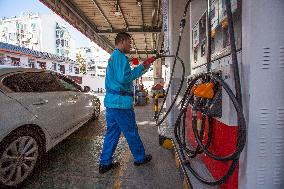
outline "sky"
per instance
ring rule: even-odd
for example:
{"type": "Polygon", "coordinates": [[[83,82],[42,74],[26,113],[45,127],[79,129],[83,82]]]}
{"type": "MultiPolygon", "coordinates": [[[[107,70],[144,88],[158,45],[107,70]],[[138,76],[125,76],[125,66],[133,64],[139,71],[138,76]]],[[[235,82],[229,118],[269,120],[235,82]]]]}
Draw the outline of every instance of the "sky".
{"type": "MultiPolygon", "coordinates": [[[[14,16],[19,17],[22,12],[26,12],[29,11],[34,13],[49,14],[53,14],[52,10],[51,10],[38,0],[0,0],[0,17],[12,17],[14,16]]],[[[88,45],[88,44],[90,40],[82,34],[76,29],[68,23],[63,20],[66,24],[68,27],[68,29],[71,33],[76,42],[76,48],[89,46],[88,45]]]]}

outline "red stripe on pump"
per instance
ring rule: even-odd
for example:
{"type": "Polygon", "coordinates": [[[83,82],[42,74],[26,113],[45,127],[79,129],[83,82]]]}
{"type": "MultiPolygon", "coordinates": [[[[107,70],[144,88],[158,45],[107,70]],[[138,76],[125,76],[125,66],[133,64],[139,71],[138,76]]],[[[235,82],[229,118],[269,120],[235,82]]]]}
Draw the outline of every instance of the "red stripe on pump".
{"type": "MultiPolygon", "coordinates": [[[[211,144],[208,150],[215,154],[219,156],[226,156],[234,152],[236,148],[237,136],[237,126],[229,126],[213,118],[212,128],[213,126],[213,134],[211,144]]],[[[230,162],[217,161],[209,157],[203,153],[203,154],[199,156],[210,172],[215,179],[219,179],[225,175],[231,164],[231,160],[230,162]]],[[[192,128],[192,122],[191,109],[192,108],[188,107],[187,114],[187,123],[188,140],[193,147],[197,147],[197,143],[195,140],[192,128]]],[[[232,176],[228,180],[227,182],[219,186],[222,189],[238,189],[238,166],[237,166],[232,176]]],[[[207,139],[208,131],[208,123],[206,122],[205,132],[205,136],[203,142],[204,145],[207,139]]],[[[201,114],[197,114],[197,118],[199,121],[197,121],[197,126],[201,123],[201,114]]]]}

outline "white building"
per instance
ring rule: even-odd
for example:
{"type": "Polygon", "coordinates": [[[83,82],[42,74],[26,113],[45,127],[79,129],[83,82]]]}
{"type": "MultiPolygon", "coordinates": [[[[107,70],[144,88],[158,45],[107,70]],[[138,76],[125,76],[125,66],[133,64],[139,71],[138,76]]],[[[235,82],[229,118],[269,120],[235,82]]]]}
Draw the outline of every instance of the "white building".
{"type": "Polygon", "coordinates": [[[69,58],[56,55],[44,52],[37,51],[26,48],[5,43],[0,42],[0,65],[17,66],[22,67],[26,67],[52,70],[66,75],[73,76],[78,76],[79,74],[79,65],[73,60],[69,58]]]}
{"type": "Polygon", "coordinates": [[[66,28],[67,28],[66,24],[62,20],[61,18],[54,14],[38,14],[27,12],[26,13],[22,13],[19,17],[5,18],[0,19],[0,42],[7,43],[39,51],[47,52],[61,56],[68,57],[75,60],[75,43],[70,33],[66,28]]]}
{"type": "Polygon", "coordinates": [[[110,56],[110,54],[103,50],[103,49],[93,42],[89,42],[89,47],[82,47],[77,49],[77,53],[80,53],[82,57],[82,58],[86,60],[87,71],[87,75],[98,77],[105,77],[106,73],[107,63],[110,56]]]}

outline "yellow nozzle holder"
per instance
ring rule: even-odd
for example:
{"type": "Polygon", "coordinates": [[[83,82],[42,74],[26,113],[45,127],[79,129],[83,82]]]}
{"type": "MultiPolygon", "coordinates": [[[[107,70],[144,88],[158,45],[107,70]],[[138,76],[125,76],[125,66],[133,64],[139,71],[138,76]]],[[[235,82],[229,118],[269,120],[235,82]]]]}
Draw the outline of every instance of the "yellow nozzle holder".
{"type": "Polygon", "coordinates": [[[194,87],[193,94],[198,97],[210,99],[212,99],[214,95],[214,89],[213,91],[214,85],[214,83],[213,82],[209,82],[207,83],[203,83],[199,84],[194,87]]]}
{"type": "Polygon", "coordinates": [[[158,94],[155,95],[154,108],[154,112],[158,112],[158,94]]]}

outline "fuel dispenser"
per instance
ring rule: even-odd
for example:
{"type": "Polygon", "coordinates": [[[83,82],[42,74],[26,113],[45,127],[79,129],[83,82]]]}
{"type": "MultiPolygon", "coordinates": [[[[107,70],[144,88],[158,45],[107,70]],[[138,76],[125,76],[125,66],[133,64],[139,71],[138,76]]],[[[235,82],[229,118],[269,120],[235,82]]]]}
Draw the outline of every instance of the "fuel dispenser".
{"type": "Polygon", "coordinates": [[[246,141],[246,123],[243,115],[238,62],[240,61],[241,51],[241,0],[232,0],[229,2],[222,0],[202,1],[208,4],[208,8],[204,12],[200,12],[201,16],[197,21],[192,20],[192,46],[191,50],[192,54],[191,62],[192,74],[188,80],[189,85],[192,85],[192,98],[189,106],[187,106],[186,113],[183,114],[188,135],[185,140],[196,148],[193,155],[200,154],[200,158],[214,179],[203,178],[197,173],[201,170],[195,169],[189,163],[186,165],[192,174],[199,180],[209,185],[220,185],[224,188],[237,188],[238,184],[238,160],[246,141]],[[201,94],[207,88],[202,85],[210,85],[214,85],[214,89],[211,89],[212,96],[205,96],[201,94]],[[229,17],[226,7],[226,2],[231,7],[229,17]],[[239,59],[232,60],[233,55],[239,59]],[[232,30],[229,34],[230,26],[232,30]]]}
{"type": "MultiPolygon", "coordinates": [[[[185,17],[188,7],[190,7],[191,21],[191,48],[189,49],[191,57],[191,75],[187,77],[188,86],[180,103],[180,111],[174,126],[174,144],[185,174],[189,177],[193,176],[208,187],[217,185],[221,188],[284,188],[284,129],[284,97],[283,75],[284,33],[284,25],[279,21],[284,19],[284,1],[273,0],[269,2],[265,0],[208,0],[192,1],[186,2],[184,14],[181,22],[179,39],[174,61],[173,70],[178,59],[183,66],[184,62],[178,57],[179,46],[185,23],[185,17]],[[206,4],[207,10],[201,10],[195,7],[206,4]],[[201,169],[206,169],[209,173],[209,177],[204,176],[201,169]],[[195,164],[199,159],[205,167],[195,164]]],[[[177,93],[163,118],[159,120],[160,110],[157,116],[157,125],[161,124],[171,109],[180,93],[180,86],[177,93]]],[[[181,86],[184,81],[181,77],[181,86]]]]}

